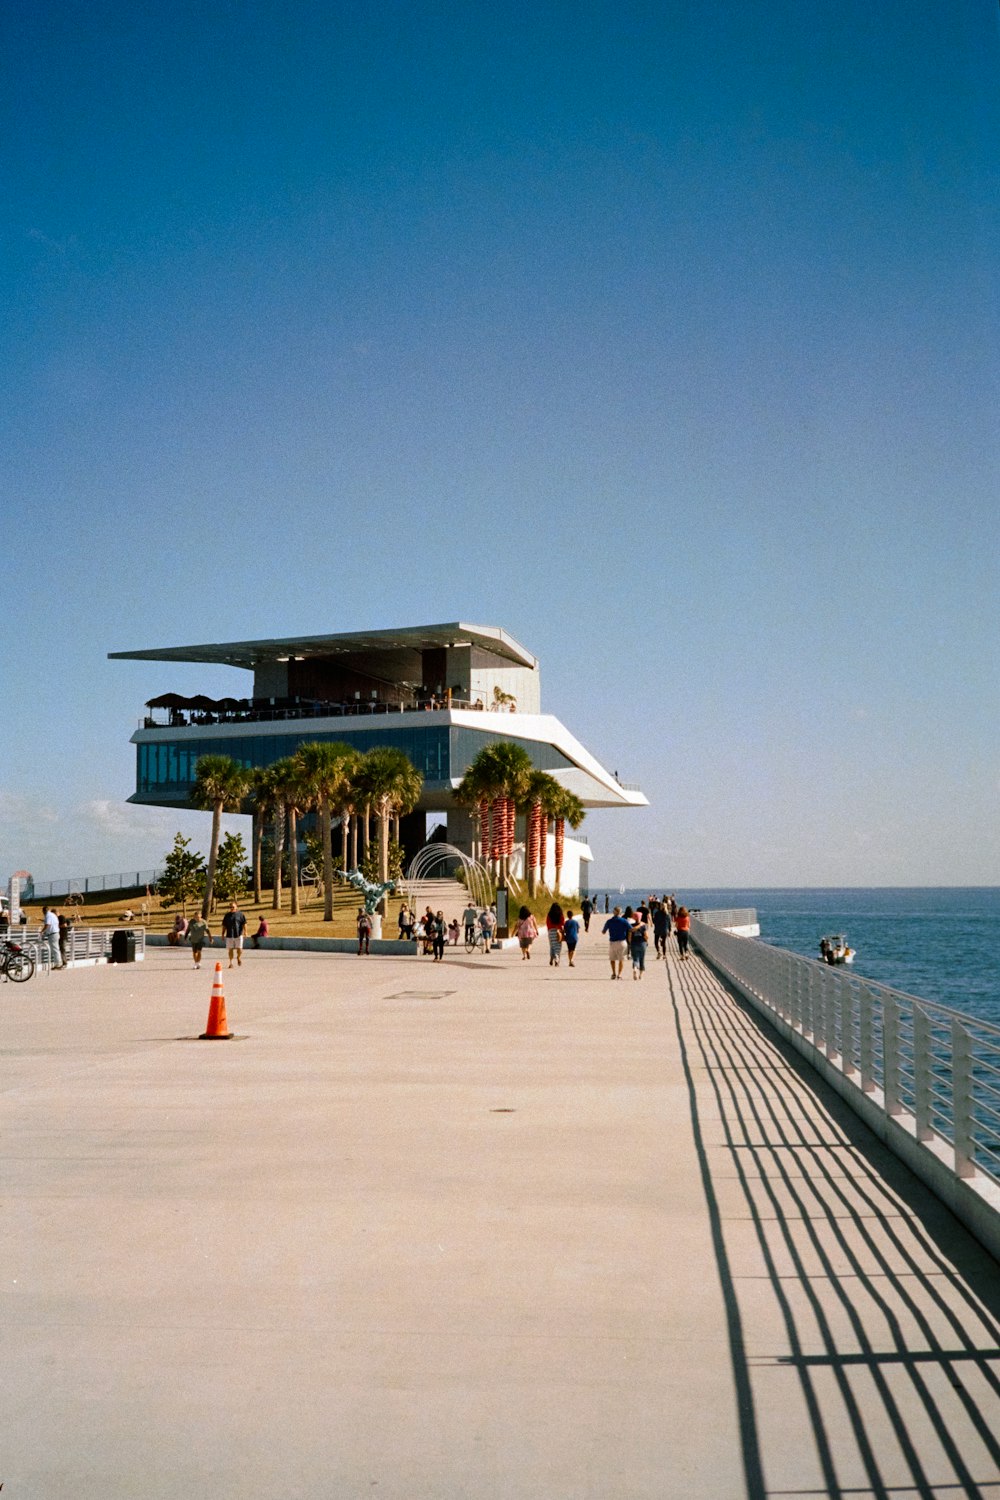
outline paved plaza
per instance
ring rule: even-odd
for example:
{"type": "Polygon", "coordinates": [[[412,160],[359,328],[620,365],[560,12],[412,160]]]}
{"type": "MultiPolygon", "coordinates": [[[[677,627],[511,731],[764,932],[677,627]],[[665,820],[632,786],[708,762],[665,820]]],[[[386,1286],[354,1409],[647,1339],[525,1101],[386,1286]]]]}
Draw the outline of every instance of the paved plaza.
{"type": "Polygon", "coordinates": [[[999,1268],[824,1087],[727,993],[700,960],[652,962],[642,983],[610,983],[603,941],[591,934],[574,969],[549,969],[542,939],[529,966],[515,953],[424,959],[250,952],[241,971],[223,971],[232,1042],[203,1042],[213,964],[193,972],[188,953],[152,948],[144,963],[73,971],[2,988],[1,1500],[576,1500],[814,1500],[818,1497],[1000,1497],[999,1268]]]}

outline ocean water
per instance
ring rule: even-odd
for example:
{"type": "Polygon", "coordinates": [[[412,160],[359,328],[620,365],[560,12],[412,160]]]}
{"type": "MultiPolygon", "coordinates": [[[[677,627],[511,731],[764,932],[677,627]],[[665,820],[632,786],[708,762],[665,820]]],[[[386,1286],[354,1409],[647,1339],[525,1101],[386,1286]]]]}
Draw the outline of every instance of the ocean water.
{"type": "MultiPolygon", "coordinates": [[[[677,901],[701,909],[752,907],[757,910],[762,941],[816,959],[819,942],[824,933],[844,932],[856,953],[853,972],[925,999],[934,1000],[1000,1026],[1000,887],[705,890],[676,890],[677,901]]],[[[635,904],[650,891],[608,891],[611,904],[635,904]]],[[[602,911],[605,891],[595,893],[602,911]]]]}

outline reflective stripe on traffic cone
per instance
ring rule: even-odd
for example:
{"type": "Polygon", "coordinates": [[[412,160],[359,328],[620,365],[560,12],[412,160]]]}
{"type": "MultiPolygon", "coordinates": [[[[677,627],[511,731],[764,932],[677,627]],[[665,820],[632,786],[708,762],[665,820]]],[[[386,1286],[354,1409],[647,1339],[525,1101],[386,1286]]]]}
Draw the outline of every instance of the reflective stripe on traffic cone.
{"type": "Polygon", "coordinates": [[[199,1039],[232,1039],[233,1035],[227,1028],[227,1021],[221,962],[216,962],[215,975],[211,995],[206,1032],[202,1034],[199,1039]]]}

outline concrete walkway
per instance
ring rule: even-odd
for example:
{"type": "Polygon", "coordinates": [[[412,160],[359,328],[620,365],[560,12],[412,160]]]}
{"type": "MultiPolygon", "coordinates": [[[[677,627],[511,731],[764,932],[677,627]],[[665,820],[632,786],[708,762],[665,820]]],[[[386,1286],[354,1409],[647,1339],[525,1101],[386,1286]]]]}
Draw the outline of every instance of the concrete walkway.
{"type": "Polygon", "coordinates": [[[610,983],[602,941],[592,935],[574,970],[549,968],[541,941],[529,966],[514,953],[429,960],[255,953],[224,979],[234,1042],[201,1043],[213,971],[172,950],[151,950],[144,964],[80,971],[3,989],[0,1451],[1,1500],[222,1500],[258,1496],[320,1500],[803,1500],[807,1497],[1000,1497],[1000,1271],[951,1218],[723,989],[700,961],[651,963],[643,983],[610,983]]]}

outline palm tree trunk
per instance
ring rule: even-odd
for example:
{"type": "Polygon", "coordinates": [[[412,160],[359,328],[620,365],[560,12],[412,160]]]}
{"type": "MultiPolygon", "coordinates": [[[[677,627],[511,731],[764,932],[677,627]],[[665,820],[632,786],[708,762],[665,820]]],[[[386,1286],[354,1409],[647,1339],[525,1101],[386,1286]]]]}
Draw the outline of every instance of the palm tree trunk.
{"type": "Polygon", "coordinates": [[[565,820],[557,817],[555,827],[555,894],[557,898],[561,887],[561,876],[564,852],[565,828],[565,820]]]}
{"type": "Polygon", "coordinates": [[[540,803],[536,800],[530,804],[527,814],[525,862],[529,895],[534,896],[537,890],[537,869],[539,861],[539,826],[540,803]]]}
{"type": "Polygon", "coordinates": [[[356,865],[356,857],[352,857],[356,848],[356,839],[357,835],[356,822],[352,823],[351,812],[346,806],[341,809],[341,858],[344,875],[356,865]]]}
{"type": "Polygon", "coordinates": [[[293,806],[288,808],[289,823],[290,884],[291,888],[291,912],[294,916],[299,914],[299,879],[298,856],[297,808],[293,806]]]}
{"type": "Polygon", "coordinates": [[[274,821],[274,877],[272,903],[272,909],[280,911],[282,904],[282,865],[284,849],[285,827],[285,806],[280,803],[276,806],[274,821]]]}
{"type": "Polygon", "coordinates": [[[379,809],[379,880],[384,883],[388,881],[389,833],[389,828],[391,809],[386,800],[383,799],[379,809]]]}
{"type": "Polygon", "coordinates": [[[331,817],[329,803],[324,799],[320,806],[321,832],[323,851],[324,901],[324,921],[333,922],[333,865],[331,817]]]}
{"type": "Polygon", "coordinates": [[[262,814],[258,811],[253,814],[252,830],[253,848],[253,869],[254,901],[256,905],[260,905],[262,898],[261,894],[263,823],[262,814]]]}
{"type": "Polygon", "coordinates": [[[213,896],[216,866],[221,832],[222,801],[217,801],[213,807],[210,853],[206,875],[205,891],[202,906],[202,919],[207,920],[210,912],[213,896]]]}
{"type": "Polygon", "coordinates": [[[367,859],[370,845],[370,828],[371,806],[367,801],[364,806],[362,829],[362,860],[367,859]]]}

